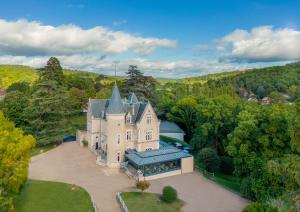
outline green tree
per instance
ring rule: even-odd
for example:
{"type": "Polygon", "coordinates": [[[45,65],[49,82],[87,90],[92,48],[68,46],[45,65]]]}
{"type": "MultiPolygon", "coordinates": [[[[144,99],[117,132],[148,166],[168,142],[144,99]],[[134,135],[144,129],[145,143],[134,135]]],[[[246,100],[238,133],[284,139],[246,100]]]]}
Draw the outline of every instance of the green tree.
{"type": "Polygon", "coordinates": [[[127,76],[127,77],[124,81],[122,87],[122,93],[125,95],[129,95],[129,93],[133,92],[142,100],[146,100],[146,99],[151,101],[154,100],[155,96],[155,91],[157,83],[155,79],[153,77],[149,76],[144,76],[144,74],[136,67],[138,66],[130,65],[128,71],[126,72],[127,76]]]}
{"type": "Polygon", "coordinates": [[[2,102],[0,102],[0,108],[3,112],[7,118],[15,123],[17,127],[21,127],[21,128],[25,127],[27,123],[24,119],[24,111],[27,106],[28,106],[30,96],[21,92],[16,90],[17,91],[13,91],[9,92],[2,102]]]}
{"type": "Polygon", "coordinates": [[[170,120],[174,121],[180,125],[181,126],[182,126],[186,133],[186,139],[189,141],[191,139],[194,127],[195,127],[197,102],[195,98],[191,97],[186,97],[177,101],[173,107],[172,106],[171,112],[167,114],[167,118],[170,120]]]}
{"type": "Polygon", "coordinates": [[[69,101],[73,110],[80,112],[87,107],[88,97],[85,91],[86,90],[82,90],[77,88],[72,87],[68,92],[69,96],[69,101]]]}
{"type": "Polygon", "coordinates": [[[58,86],[55,81],[49,81],[47,82],[43,81],[36,84],[36,89],[33,94],[28,107],[26,108],[25,113],[26,120],[28,123],[28,127],[26,127],[26,132],[34,135],[37,139],[37,144],[41,146],[46,145],[52,143],[58,143],[62,142],[64,136],[67,130],[67,125],[64,124],[65,119],[68,114],[67,108],[69,107],[68,102],[68,98],[66,92],[63,87],[58,86]]]}
{"type": "Polygon", "coordinates": [[[29,94],[30,92],[30,88],[31,90],[29,83],[25,81],[20,81],[22,82],[17,82],[10,85],[7,89],[7,91],[8,93],[14,91],[18,91],[25,94],[29,94]]]}
{"type": "Polygon", "coordinates": [[[48,62],[46,67],[40,71],[40,77],[34,87],[33,93],[28,106],[24,112],[28,126],[25,128],[27,132],[34,135],[37,139],[37,145],[46,145],[50,143],[58,143],[62,142],[63,137],[68,129],[65,123],[65,119],[68,114],[68,110],[69,100],[65,87],[62,86],[61,83],[63,76],[61,76],[61,67],[57,59],[50,58],[48,62]]]}
{"type": "Polygon", "coordinates": [[[220,159],[215,150],[211,148],[207,147],[209,148],[203,148],[199,153],[199,159],[203,164],[205,169],[210,172],[215,172],[219,170],[220,166],[220,159]]]}
{"type": "Polygon", "coordinates": [[[39,71],[39,80],[42,81],[48,81],[48,80],[52,81],[52,80],[57,82],[59,85],[63,85],[64,83],[64,77],[63,73],[62,68],[59,61],[56,57],[52,57],[47,61],[47,65],[44,68],[39,71]]]}
{"type": "Polygon", "coordinates": [[[227,135],[232,132],[236,125],[237,114],[238,115],[242,108],[242,102],[234,98],[227,95],[222,95],[212,98],[202,97],[198,105],[197,109],[198,113],[197,118],[197,127],[191,143],[196,150],[205,147],[211,147],[215,149],[219,155],[225,155],[225,147],[227,144],[227,135]]]}
{"type": "Polygon", "coordinates": [[[27,179],[28,169],[28,165],[30,158],[31,149],[35,146],[35,139],[30,135],[25,136],[22,130],[15,127],[13,123],[6,120],[2,112],[0,112],[0,211],[14,211],[13,202],[13,196],[19,192],[21,187],[25,183],[27,179]]]}

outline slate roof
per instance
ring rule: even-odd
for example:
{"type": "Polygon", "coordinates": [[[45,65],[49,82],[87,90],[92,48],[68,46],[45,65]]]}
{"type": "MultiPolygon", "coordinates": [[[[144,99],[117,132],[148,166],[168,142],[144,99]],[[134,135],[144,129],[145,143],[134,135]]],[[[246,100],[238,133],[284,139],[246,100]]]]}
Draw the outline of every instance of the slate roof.
{"type": "Polygon", "coordinates": [[[109,100],[107,99],[90,99],[90,107],[92,116],[94,116],[96,118],[100,118],[102,111],[105,111],[108,106],[109,100]]]}
{"type": "Polygon", "coordinates": [[[136,95],[134,94],[136,93],[130,93],[128,97],[128,103],[137,103],[138,101],[138,99],[136,95]]]}
{"type": "Polygon", "coordinates": [[[124,109],[122,100],[116,83],[115,83],[112,94],[107,110],[107,113],[112,114],[121,114],[125,112],[124,109]]]}
{"type": "Polygon", "coordinates": [[[133,93],[130,94],[127,100],[122,100],[117,86],[116,83],[113,88],[111,99],[90,99],[90,108],[92,115],[96,118],[100,118],[102,113],[104,113],[104,118],[107,113],[110,114],[115,114],[130,113],[132,117],[132,122],[135,123],[139,121],[148,103],[144,102],[139,102],[135,94],[133,93]],[[134,107],[134,113],[132,113],[131,107],[134,107]]]}
{"type": "Polygon", "coordinates": [[[160,133],[184,133],[184,132],[176,123],[168,121],[161,121],[160,126],[160,133]]]}
{"type": "Polygon", "coordinates": [[[162,144],[160,148],[161,149],[148,151],[138,152],[134,150],[128,151],[127,155],[126,153],[126,158],[131,162],[138,166],[154,164],[155,163],[165,162],[179,159],[189,157],[191,157],[191,155],[175,147],[168,145],[164,145],[166,146],[162,147],[163,145],[162,144]]]}

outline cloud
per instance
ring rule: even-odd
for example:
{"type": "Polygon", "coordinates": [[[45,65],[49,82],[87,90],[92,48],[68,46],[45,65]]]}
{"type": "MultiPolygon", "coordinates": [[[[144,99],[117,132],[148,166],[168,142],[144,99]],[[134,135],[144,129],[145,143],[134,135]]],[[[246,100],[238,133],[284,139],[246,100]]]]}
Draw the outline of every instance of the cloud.
{"type": "Polygon", "coordinates": [[[275,29],[271,26],[261,26],[254,28],[250,31],[238,29],[230,33],[217,41],[218,49],[224,52],[224,58],[232,61],[262,62],[271,61],[277,61],[300,60],[300,32],[294,29],[288,28],[281,28],[275,29]]]}
{"type": "MultiPolygon", "coordinates": [[[[136,59],[121,60],[117,66],[118,68],[117,75],[125,75],[129,65],[137,65],[140,69],[143,72],[147,75],[158,77],[175,78],[179,78],[203,75],[208,74],[236,70],[243,70],[250,67],[250,65],[235,64],[227,62],[221,62],[217,60],[181,60],[177,61],[163,60],[148,60],[144,58],[134,58],[136,59]]],[[[102,56],[98,57],[89,55],[84,55],[76,54],[78,55],[61,56],[57,56],[64,68],[71,69],[83,70],[110,75],[114,75],[114,66],[113,59],[109,59],[102,56]]],[[[17,56],[7,55],[5,56],[0,56],[0,64],[16,64],[32,66],[37,68],[45,66],[46,62],[50,57],[45,56],[17,56]]]]}
{"type": "Polygon", "coordinates": [[[149,54],[158,48],[172,48],[176,47],[176,41],[167,39],[163,39],[152,37],[146,38],[141,36],[137,36],[121,31],[114,31],[101,26],[85,29],[75,25],[62,25],[58,26],[44,25],[39,22],[23,20],[13,21],[7,21],[0,18],[0,53],[4,54],[29,56],[54,55],[69,55],[83,53],[117,54],[132,51],[141,55],[145,55],[149,54]]]}

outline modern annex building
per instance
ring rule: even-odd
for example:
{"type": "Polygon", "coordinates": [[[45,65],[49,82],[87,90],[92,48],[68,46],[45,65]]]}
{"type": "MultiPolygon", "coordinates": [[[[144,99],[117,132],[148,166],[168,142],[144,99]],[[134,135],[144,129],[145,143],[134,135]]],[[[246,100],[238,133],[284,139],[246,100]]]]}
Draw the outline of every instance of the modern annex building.
{"type": "Polygon", "coordinates": [[[111,99],[90,99],[88,104],[87,119],[87,130],[86,134],[89,149],[97,155],[97,163],[103,165],[114,168],[124,167],[131,175],[141,178],[151,179],[184,173],[193,172],[193,156],[177,148],[159,141],[160,129],[160,121],[157,117],[155,112],[149,102],[145,102],[139,101],[135,94],[131,93],[128,97],[122,100],[117,86],[115,83],[112,94],[111,99]]]}

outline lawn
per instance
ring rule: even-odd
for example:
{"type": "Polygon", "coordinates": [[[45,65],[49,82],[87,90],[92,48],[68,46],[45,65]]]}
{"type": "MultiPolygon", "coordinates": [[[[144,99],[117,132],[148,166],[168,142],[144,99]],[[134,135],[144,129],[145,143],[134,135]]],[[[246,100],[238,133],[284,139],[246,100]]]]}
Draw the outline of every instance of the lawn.
{"type": "Polygon", "coordinates": [[[197,165],[197,169],[206,177],[213,181],[230,190],[235,193],[240,194],[240,179],[232,175],[226,175],[222,173],[210,173],[204,170],[203,165],[204,164],[198,163],[197,165]]]}
{"type": "Polygon", "coordinates": [[[77,186],[63,183],[43,181],[29,180],[25,185],[21,192],[15,199],[15,203],[16,211],[21,212],[84,212],[92,212],[93,208],[90,196],[85,190],[77,186]]]}
{"type": "Polygon", "coordinates": [[[127,206],[130,212],[177,212],[181,211],[181,207],[183,206],[183,202],[179,199],[172,203],[165,203],[160,200],[160,196],[159,194],[151,193],[131,192],[122,192],[121,195],[127,206]]]}

